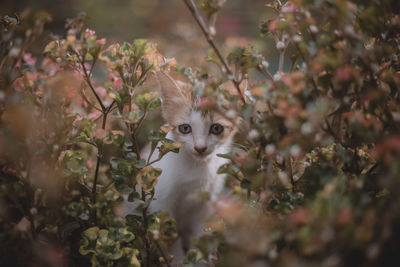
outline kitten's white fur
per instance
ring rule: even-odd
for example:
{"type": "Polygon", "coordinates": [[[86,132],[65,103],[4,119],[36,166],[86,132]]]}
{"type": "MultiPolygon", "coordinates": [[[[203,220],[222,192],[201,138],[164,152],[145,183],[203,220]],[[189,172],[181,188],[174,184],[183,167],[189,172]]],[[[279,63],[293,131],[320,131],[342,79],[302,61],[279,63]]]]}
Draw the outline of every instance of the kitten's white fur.
{"type": "MultiPolygon", "coordinates": [[[[228,153],[234,133],[231,129],[223,136],[210,134],[210,128],[213,123],[219,123],[228,129],[230,122],[222,118],[215,117],[209,114],[204,114],[196,110],[195,104],[190,103],[191,107],[184,112],[178,108],[176,112],[182,112],[174,117],[175,128],[167,134],[167,138],[185,143],[180,149],[179,153],[169,153],[164,156],[161,161],[157,162],[152,166],[162,169],[162,173],[158,178],[158,182],[155,189],[155,198],[152,202],[150,208],[153,212],[163,210],[168,211],[177,222],[179,237],[171,252],[175,257],[174,263],[180,263],[184,256],[184,251],[190,248],[190,239],[205,234],[204,227],[204,222],[213,212],[212,203],[223,188],[225,175],[217,174],[218,168],[228,160],[217,156],[218,153],[228,153]],[[184,123],[189,124],[193,130],[190,134],[181,134],[176,126],[184,123]],[[200,192],[208,193],[211,201],[207,201],[195,195],[200,192]],[[206,151],[200,154],[194,149],[197,147],[207,147],[206,151]]],[[[163,76],[161,82],[162,97],[167,86],[176,86],[176,84],[165,82],[165,77],[172,79],[168,76],[163,76]]],[[[151,158],[155,159],[159,156],[155,152],[151,158]]],[[[163,105],[169,104],[163,96],[163,105]]],[[[169,95],[174,103],[174,96],[169,95]]]]}

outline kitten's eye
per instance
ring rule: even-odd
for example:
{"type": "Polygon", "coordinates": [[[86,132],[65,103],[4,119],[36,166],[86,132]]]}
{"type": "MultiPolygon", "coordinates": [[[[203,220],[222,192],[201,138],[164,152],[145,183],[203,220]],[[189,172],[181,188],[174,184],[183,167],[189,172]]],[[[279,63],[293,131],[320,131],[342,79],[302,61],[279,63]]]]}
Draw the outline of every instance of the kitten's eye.
{"type": "Polygon", "coordinates": [[[183,134],[187,134],[191,133],[192,130],[190,125],[188,124],[182,124],[178,126],[179,131],[183,134]]]}
{"type": "Polygon", "coordinates": [[[224,129],[224,128],[221,124],[215,123],[216,124],[212,124],[210,128],[210,133],[215,134],[213,135],[218,135],[222,133],[224,129]]]}

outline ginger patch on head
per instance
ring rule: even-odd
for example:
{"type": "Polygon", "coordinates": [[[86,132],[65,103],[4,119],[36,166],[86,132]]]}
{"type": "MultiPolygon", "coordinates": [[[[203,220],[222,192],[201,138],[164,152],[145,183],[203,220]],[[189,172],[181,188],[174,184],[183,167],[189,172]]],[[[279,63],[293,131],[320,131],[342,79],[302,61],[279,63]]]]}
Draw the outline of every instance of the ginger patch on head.
{"type": "Polygon", "coordinates": [[[165,72],[161,71],[156,73],[156,76],[158,80],[160,85],[161,95],[163,101],[162,110],[162,114],[165,119],[169,124],[173,126],[177,126],[177,123],[189,115],[192,109],[194,99],[192,90],[191,86],[182,82],[177,82],[169,75],[165,72]]]}

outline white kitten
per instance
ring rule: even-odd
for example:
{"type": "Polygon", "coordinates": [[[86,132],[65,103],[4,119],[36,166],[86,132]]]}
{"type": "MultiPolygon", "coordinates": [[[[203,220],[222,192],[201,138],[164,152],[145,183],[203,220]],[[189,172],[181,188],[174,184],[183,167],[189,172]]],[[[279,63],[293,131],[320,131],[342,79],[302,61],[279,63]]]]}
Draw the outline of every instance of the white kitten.
{"type": "MultiPolygon", "coordinates": [[[[235,131],[233,123],[216,113],[198,111],[197,106],[198,100],[194,95],[191,87],[186,84],[176,81],[165,72],[158,72],[157,77],[159,81],[163,103],[162,110],[163,116],[173,128],[166,136],[171,140],[185,142],[178,153],[169,153],[152,166],[162,168],[162,173],[158,180],[155,191],[155,199],[150,206],[152,211],[164,210],[169,212],[176,221],[180,238],[170,253],[175,254],[174,263],[181,262],[186,251],[190,248],[190,241],[192,237],[197,237],[204,233],[204,220],[212,214],[212,201],[222,189],[224,184],[224,175],[217,173],[218,168],[223,164],[227,163],[226,159],[216,156],[218,153],[228,153],[235,131]],[[209,194],[211,202],[196,198],[197,192],[205,192],[209,194]]],[[[152,159],[158,158],[156,152],[152,159]]]]}

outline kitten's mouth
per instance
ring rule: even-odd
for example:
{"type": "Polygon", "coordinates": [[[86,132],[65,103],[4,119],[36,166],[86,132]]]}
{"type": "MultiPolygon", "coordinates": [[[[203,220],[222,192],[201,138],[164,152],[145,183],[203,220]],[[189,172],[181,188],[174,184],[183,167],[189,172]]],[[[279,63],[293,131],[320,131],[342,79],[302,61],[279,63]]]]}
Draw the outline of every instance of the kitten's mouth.
{"type": "Polygon", "coordinates": [[[195,152],[191,153],[193,154],[194,158],[199,159],[205,159],[212,154],[210,150],[210,152],[207,151],[202,153],[195,152]]]}

